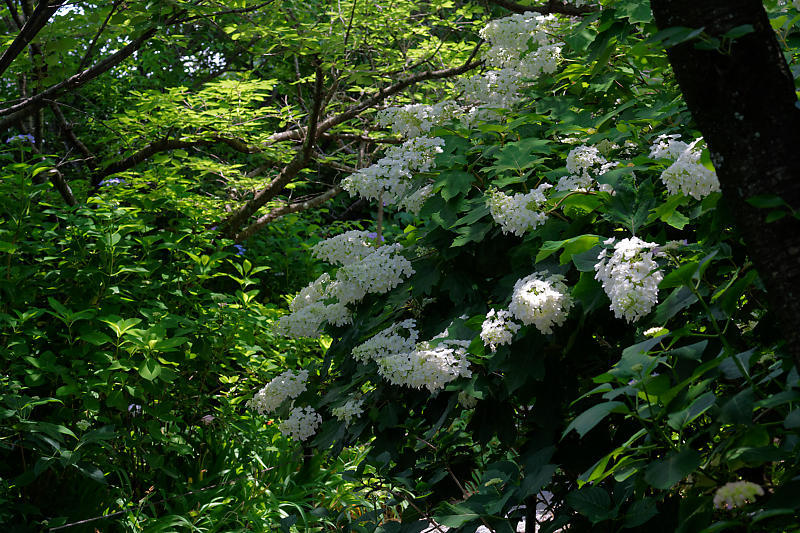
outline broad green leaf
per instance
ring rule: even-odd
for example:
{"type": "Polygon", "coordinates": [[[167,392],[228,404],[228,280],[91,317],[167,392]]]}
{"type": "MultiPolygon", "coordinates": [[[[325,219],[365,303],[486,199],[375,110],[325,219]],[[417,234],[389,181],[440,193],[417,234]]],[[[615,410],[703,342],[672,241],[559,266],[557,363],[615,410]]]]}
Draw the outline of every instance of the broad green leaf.
{"type": "Polygon", "coordinates": [[[559,260],[560,264],[565,264],[570,261],[573,255],[581,253],[591,249],[600,241],[601,237],[597,235],[581,235],[573,238],[560,241],[548,241],[543,243],[535,259],[536,264],[540,262],[559,250],[563,248],[564,250],[560,256],[559,260]]]}
{"type": "Polygon", "coordinates": [[[456,504],[444,503],[433,517],[434,521],[442,525],[453,528],[457,528],[462,526],[467,523],[478,519],[480,515],[468,507],[463,504],[456,504]]]}
{"type": "Polygon", "coordinates": [[[658,513],[657,505],[655,500],[651,498],[645,498],[643,499],[634,501],[625,513],[623,525],[624,528],[635,528],[647,522],[658,513]]]}
{"type": "Polygon", "coordinates": [[[655,488],[665,490],[670,488],[693,472],[702,462],[702,457],[699,452],[687,447],[678,452],[671,452],[666,458],[653,462],[646,471],[645,476],[645,481],[655,488]]]}
{"type": "Polygon", "coordinates": [[[616,510],[612,508],[611,498],[607,492],[603,488],[595,486],[590,486],[568,493],[566,499],[567,504],[581,514],[585,516],[594,524],[612,518],[616,515],[616,510]]]}
{"type": "Polygon", "coordinates": [[[719,419],[724,423],[748,425],[752,423],[753,408],[754,402],[754,393],[751,388],[747,388],[734,396],[725,403],[722,407],[719,419]]]}
{"type": "Polygon", "coordinates": [[[627,413],[629,408],[622,402],[616,401],[612,401],[593,406],[576,417],[567,427],[562,434],[562,439],[573,429],[582,437],[598,424],[606,417],[613,412],[618,413],[627,413]]]}
{"type": "Polygon", "coordinates": [[[690,406],[677,412],[671,413],[667,416],[667,421],[668,425],[677,431],[681,430],[708,410],[716,403],[716,397],[714,393],[709,391],[694,400],[690,406]]]}
{"type": "Polygon", "coordinates": [[[161,374],[162,368],[160,364],[153,359],[148,358],[144,362],[138,369],[140,375],[147,380],[152,381],[156,379],[161,374]]]}

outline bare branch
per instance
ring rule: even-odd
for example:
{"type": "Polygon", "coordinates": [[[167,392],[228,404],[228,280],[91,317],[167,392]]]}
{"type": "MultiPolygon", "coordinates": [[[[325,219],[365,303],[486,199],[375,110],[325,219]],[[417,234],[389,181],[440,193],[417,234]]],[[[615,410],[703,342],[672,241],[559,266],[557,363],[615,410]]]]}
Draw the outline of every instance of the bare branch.
{"type": "Polygon", "coordinates": [[[528,12],[532,12],[542,14],[563,14],[573,16],[583,16],[589,13],[597,11],[597,6],[586,5],[579,7],[567,3],[563,1],[549,0],[545,6],[525,6],[509,0],[491,0],[493,3],[505,8],[510,11],[521,14],[528,12]]]}
{"type": "MultiPolygon", "coordinates": [[[[328,130],[358,115],[365,110],[378,104],[390,96],[396,94],[417,83],[424,81],[449,78],[457,76],[482,65],[484,61],[473,61],[480,47],[480,42],[473,50],[466,62],[460,66],[447,69],[431,70],[412,75],[390,86],[380,90],[371,97],[364,101],[353,105],[341,113],[327,118],[320,123],[318,127],[320,135],[328,130]]],[[[273,134],[267,141],[273,143],[288,140],[297,140],[302,138],[303,132],[299,128],[273,134]]]]}
{"type": "Polygon", "coordinates": [[[0,120],[0,131],[7,129],[10,125],[31,114],[44,105],[46,99],[52,99],[65,92],[81,86],[114,67],[129,57],[157,32],[158,26],[153,26],[120,50],[92,67],[48,88],[41,92],[24,100],[17,104],[4,109],[0,109],[0,115],[5,115],[4,119],[0,120]]]}
{"type": "Polygon", "coordinates": [[[92,162],[96,159],[83,142],[78,139],[73,130],[71,125],[67,121],[57,102],[51,102],[50,107],[60,124],[65,137],[69,140],[70,143],[78,149],[84,156],[87,163],[92,166],[92,162]]]}
{"type": "Polygon", "coordinates": [[[60,171],[55,168],[52,168],[44,172],[65,201],[70,206],[76,206],[77,201],[69,185],[64,178],[60,171]]]}
{"type": "Polygon", "coordinates": [[[49,0],[41,0],[16,37],[9,47],[5,50],[0,58],[0,75],[2,75],[15,59],[44,27],[48,21],[63,4],[63,0],[54,2],[51,6],[49,0]]]}
{"type": "Polygon", "coordinates": [[[254,197],[242,206],[230,217],[224,223],[226,233],[231,236],[235,236],[238,229],[243,226],[252,215],[260,208],[273,198],[293,179],[306,167],[312,156],[312,149],[317,137],[319,129],[319,116],[322,111],[322,106],[324,95],[324,74],[321,69],[321,65],[317,64],[313,108],[308,120],[307,133],[302,149],[298,151],[290,163],[284,167],[276,178],[269,183],[267,187],[256,193],[254,197]]]}
{"type": "Polygon", "coordinates": [[[230,14],[243,14],[255,11],[274,2],[274,0],[269,0],[260,4],[259,4],[245,8],[231,9],[207,14],[199,15],[175,21],[178,23],[187,23],[199,19],[230,14]]]}
{"type": "Polygon", "coordinates": [[[362,141],[367,143],[382,144],[401,144],[405,141],[401,139],[389,138],[374,138],[364,135],[338,133],[325,133],[319,136],[322,139],[328,139],[350,141],[362,141]]]}
{"type": "Polygon", "coordinates": [[[294,203],[279,207],[273,210],[261,217],[255,222],[234,237],[237,242],[241,242],[247,239],[257,232],[261,228],[284,215],[314,208],[326,202],[334,197],[343,190],[338,186],[335,186],[324,193],[306,201],[294,203]]]}
{"type": "Polygon", "coordinates": [[[254,153],[261,152],[260,148],[250,145],[239,139],[221,136],[214,136],[209,139],[184,140],[174,139],[163,139],[152,143],[128,157],[106,167],[93,175],[91,182],[93,188],[97,188],[102,180],[110,175],[128,170],[158,153],[171,150],[202,146],[208,146],[217,143],[222,143],[239,152],[246,153],[254,153]]]}
{"type": "Polygon", "coordinates": [[[114,1],[108,14],[95,35],[92,41],[89,45],[82,59],[81,60],[77,69],[79,71],[85,67],[91,57],[92,53],[97,42],[104,31],[119,4],[119,0],[114,0],[114,1]]]}

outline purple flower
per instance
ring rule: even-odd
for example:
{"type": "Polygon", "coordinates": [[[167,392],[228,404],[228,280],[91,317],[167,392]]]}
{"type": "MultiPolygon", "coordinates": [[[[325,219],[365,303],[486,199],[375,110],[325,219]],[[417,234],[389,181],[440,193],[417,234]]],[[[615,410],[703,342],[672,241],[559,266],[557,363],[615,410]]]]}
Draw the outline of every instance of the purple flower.
{"type": "Polygon", "coordinates": [[[246,251],[246,248],[242,245],[236,244],[232,246],[236,249],[236,254],[240,256],[244,255],[246,251]]]}
{"type": "MultiPolygon", "coordinates": [[[[368,238],[375,240],[378,237],[377,232],[370,232],[367,234],[368,238]]],[[[383,242],[385,241],[385,237],[383,236],[381,236],[381,242],[383,242]]]]}
{"type": "Polygon", "coordinates": [[[132,417],[134,417],[138,416],[142,414],[142,406],[138,404],[131,404],[128,406],[128,410],[132,417]]]}
{"type": "Polygon", "coordinates": [[[31,144],[35,144],[35,139],[33,135],[29,134],[21,134],[19,135],[13,136],[7,139],[5,143],[9,144],[13,142],[19,142],[26,141],[31,144]]]}
{"type": "Polygon", "coordinates": [[[215,417],[211,414],[207,414],[200,419],[205,425],[209,425],[210,424],[214,421],[215,417]]]}
{"type": "Polygon", "coordinates": [[[102,187],[120,185],[128,183],[123,179],[119,178],[111,178],[101,181],[98,185],[102,187]]]}

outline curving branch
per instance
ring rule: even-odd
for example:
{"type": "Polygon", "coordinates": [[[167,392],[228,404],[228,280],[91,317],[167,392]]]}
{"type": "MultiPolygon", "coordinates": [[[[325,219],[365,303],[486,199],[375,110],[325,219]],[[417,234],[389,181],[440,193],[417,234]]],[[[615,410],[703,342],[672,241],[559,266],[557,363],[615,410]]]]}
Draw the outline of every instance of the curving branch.
{"type": "Polygon", "coordinates": [[[402,144],[405,140],[397,138],[375,138],[364,135],[340,133],[325,133],[319,136],[320,138],[325,139],[348,141],[358,141],[376,144],[402,144]]]}
{"type": "Polygon", "coordinates": [[[52,2],[48,0],[41,0],[16,37],[9,47],[5,50],[0,58],[0,77],[14,60],[43,28],[49,20],[64,3],[63,0],[52,2]]]}
{"type": "Polygon", "coordinates": [[[170,150],[212,145],[218,143],[222,143],[239,152],[248,154],[261,152],[260,148],[250,145],[239,139],[222,136],[213,136],[208,139],[187,140],[171,139],[164,139],[153,142],[130,156],[106,167],[95,173],[91,179],[91,187],[95,191],[102,180],[111,175],[128,170],[156,154],[170,150]]]}
{"type": "Polygon", "coordinates": [[[232,14],[239,15],[256,11],[268,5],[272,4],[275,0],[269,0],[256,5],[244,8],[231,9],[205,14],[185,18],[175,21],[178,23],[186,23],[201,19],[206,19],[210,17],[232,14]]]}
{"type": "Polygon", "coordinates": [[[323,193],[305,201],[288,204],[274,209],[257,220],[241,232],[236,234],[234,238],[236,242],[242,242],[248,239],[264,226],[281,217],[287,214],[308,210],[323,204],[334,197],[342,191],[341,187],[336,186],[323,193]]]}
{"type": "Polygon", "coordinates": [[[76,206],[77,201],[69,185],[59,170],[55,168],[52,168],[44,172],[53,185],[65,201],[70,206],[76,206]]]}
{"type": "Polygon", "coordinates": [[[155,23],[123,48],[89,68],[74,75],[30,97],[24,99],[18,103],[0,110],[0,115],[5,117],[0,122],[0,131],[4,131],[14,124],[37,111],[51,100],[66,92],[70,91],[82,86],[121,63],[139,49],[165,25],[172,25],[178,22],[185,11],[180,11],[161,24],[155,23]]]}
{"type": "Polygon", "coordinates": [[[312,148],[320,132],[319,117],[322,111],[324,80],[324,74],[319,64],[317,64],[313,106],[308,121],[307,131],[302,149],[298,151],[290,163],[283,168],[276,178],[230,216],[224,223],[225,231],[228,236],[235,237],[239,228],[246,224],[248,220],[259,209],[276,196],[293,179],[305,168],[312,157],[312,148]]]}
{"type": "Polygon", "coordinates": [[[583,16],[589,13],[595,12],[598,10],[597,6],[589,5],[578,6],[570,4],[564,1],[550,0],[543,6],[525,6],[509,0],[491,0],[491,2],[515,13],[522,14],[526,12],[532,12],[542,14],[562,14],[572,16],[583,16]]]}
{"type": "Polygon", "coordinates": [[[51,102],[50,105],[51,110],[58,120],[64,135],[71,144],[81,152],[91,169],[94,165],[95,157],[82,141],[78,139],[73,130],[71,125],[67,120],[60,108],[59,104],[55,102],[51,102]]]}
{"type": "Polygon", "coordinates": [[[93,54],[96,45],[101,35],[102,35],[120,3],[120,0],[114,0],[108,14],[96,33],[94,37],[87,48],[87,49],[78,66],[77,70],[79,71],[83,69],[89,61],[93,54]]]}
{"type": "MultiPolygon", "coordinates": [[[[365,110],[378,104],[387,98],[402,91],[411,86],[424,81],[443,79],[457,76],[482,65],[484,61],[473,61],[482,43],[478,43],[464,64],[460,66],[447,69],[430,70],[412,75],[390,86],[380,90],[371,97],[364,101],[351,106],[341,113],[324,119],[318,126],[320,134],[350,119],[355,117],[365,110]]],[[[268,138],[268,143],[274,143],[287,140],[298,140],[303,138],[303,132],[300,128],[296,128],[274,134],[268,138]]]]}

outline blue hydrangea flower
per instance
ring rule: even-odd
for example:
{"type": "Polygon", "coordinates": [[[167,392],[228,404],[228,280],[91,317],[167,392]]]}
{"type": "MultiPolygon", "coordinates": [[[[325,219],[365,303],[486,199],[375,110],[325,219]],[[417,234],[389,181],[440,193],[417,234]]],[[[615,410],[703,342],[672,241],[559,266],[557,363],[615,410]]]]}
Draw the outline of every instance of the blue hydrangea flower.
{"type": "Polygon", "coordinates": [[[5,143],[9,144],[13,142],[21,142],[26,141],[31,144],[35,144],[35,139],[33,135],[29,134],[21,134],[19,135],[13,136],[7,139],[5,143]]]}

